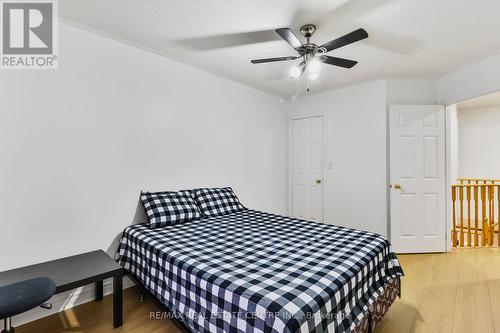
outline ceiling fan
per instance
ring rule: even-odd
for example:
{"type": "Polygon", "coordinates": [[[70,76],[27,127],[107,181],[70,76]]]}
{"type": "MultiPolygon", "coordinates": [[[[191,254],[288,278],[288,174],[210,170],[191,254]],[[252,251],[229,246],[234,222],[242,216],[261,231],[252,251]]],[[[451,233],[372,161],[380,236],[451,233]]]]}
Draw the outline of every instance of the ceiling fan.
{"type": "Polygon", "coordinates": [[[276,33],[282,38],[298,52],[299,56],[293,56],[270,58],[251,60],[251,63],[256,64],[281,61],[286,61],[295,60],[301,58],[302,60],[299,65],[292,68],[290,72],[292,78],[299,78],[308,70],[310,79],[316,79],[319,75],[319,68],[321,63],[347,68],[351,68],[357,64],[357,61],[329,56],[324,54],[333,50],[361,40],[368,37],[368,33],[363,29],[359,29],[345,35],[323,44],[319,46],[315,43],[311,43],[310,39],[316,30],[316,26],[312,24],[308,24],[301,27],[300,32],[307,39],[304,45],[293,32],[288,28],[275,29],[276,33]]]}

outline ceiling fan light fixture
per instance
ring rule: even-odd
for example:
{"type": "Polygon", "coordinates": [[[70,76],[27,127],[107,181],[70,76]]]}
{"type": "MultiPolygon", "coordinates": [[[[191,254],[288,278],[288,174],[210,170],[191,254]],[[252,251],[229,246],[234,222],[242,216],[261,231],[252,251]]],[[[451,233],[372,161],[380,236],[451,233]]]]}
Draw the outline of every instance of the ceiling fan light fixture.
{"type": "Polygon", "coordinates": [[[299,65],[295,66],[293,66],[290,70],[290,74],[291,78],[296,79],[302,76],[303,73],[306,65],[304,61],[302,61],[299,65]]]}
{"type": "Polygon", "coordinates": [[[298,66],[293,66],[290,70],[290,74],[291,78],[298,78],[300,75],[300,70],[298,66]]]}
{"type": "Polygon", "coordinates": [[[308,63],[307,65],[308,71],[311,75],[315,74],[319,74],[320,69],[321,65],[321,61],[316,57],[313,57],[308,63]]]}

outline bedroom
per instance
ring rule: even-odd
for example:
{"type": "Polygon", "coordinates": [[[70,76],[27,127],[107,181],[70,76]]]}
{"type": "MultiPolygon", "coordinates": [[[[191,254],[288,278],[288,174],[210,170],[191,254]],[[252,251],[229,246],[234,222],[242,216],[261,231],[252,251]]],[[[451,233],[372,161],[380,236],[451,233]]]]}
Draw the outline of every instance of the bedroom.
{"type": "MultiPolygon", "coordinates": [[[[126,227],[149,222],[140,197],[142,191],[172,191],[230,186],[246,208],[282,216],[302,216],[325,223],[328,227],[341,226],[380,234],[394,245],[394,203],[391,176],[390,113],[391,106],[448,106],[500,90],[500,43],[497,1],[483,1],[472,8],[468,1],[357,1],[218,1],[84,1],[65,0],[53,3],[53,47],[57,68],[4,68],[0,69],[0,145],[2,160],[0,167],[0,217],[2,241],[0,247],[0,288],[26,277],[18,271],[11,280],[3,279],[8,272],[101,249],[113,260],[126,227]],[[298,54],[274,29],[289,28],[303,44],[306,40],[299,30],[305,23],[318,26],[310,41],[319,45],[363,27],[370,36],[328,53],[332,56],[359,61],[351,70],[322,63],[315,81],[308,72],[294,80],[289,73],[302,59],[253,65],[249,60],[298,54]],[[309,179],[320,195],[314,199],[317,215],[294,210],[306,201],[294,202],[293,121],[313,117],[321,120],[323,130],[318,157],[321,174],[309,179]],[[472,9],[478,19],[470,19],[472,9]]],[[[500,292],[497,247],[454,249],[451,242],[451,199],[442,199],[441,215],[433,215],[442,230],[438,245],[443,253],[406,255],[402,252],[429,252],[394,247],[405,274],[401,279],[402,292],[382,321],[373,326],[377,332],[472,332],[493,332],[500,329],[500,308],[494,299],[500,292]],[[464,281],[455,278],[457,270],[470,265],[475,269],[463,273],[464,281]],[[432,275],[429,266],[439,269],[432,275]]],[[[46,301],[52,304],[52,309],[36,307],[11,317],[17,332],[113,331],[113,278],[103,281],[103,302],[93,302],[97,292],[93,282],[76,286],[71,282],[46,301]]],[[[139,301],[139,290],[127,276],[123,281],[123,324],[116,332],[177,331],[176,320],[149,315],[163,311],[149,294],[139,301]]],[[[439,194],[449,196],[452,172],[448,169],[439,194]]],[[[494,174],[460,176],[498,178],[494,174]]],[[[0,307],[14,300],[1,298],[0,307]]],[[[46,271],[34,270],[40,277],[46,271]]]]}

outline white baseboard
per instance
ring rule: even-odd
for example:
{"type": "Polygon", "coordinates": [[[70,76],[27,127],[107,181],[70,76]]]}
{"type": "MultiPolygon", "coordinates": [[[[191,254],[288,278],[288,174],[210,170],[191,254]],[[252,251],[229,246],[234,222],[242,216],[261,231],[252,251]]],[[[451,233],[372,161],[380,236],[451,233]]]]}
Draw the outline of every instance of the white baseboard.
{"type": "MultiPolygon", "coordinates": [[[[12,323],[14,327],[51,315],[76,306],[85,303],[95,300],[95,285],[93,284],[55,295],[51,299],[46,302],[52,303],[52,309],[49,310],[38,307],[12,318],[12,323]]],[[[104,295],[112,294],[113,288],[112,278],[104,280],[104,295]]],[[[134,285],[130,278],[124,277],[123,282],[123,290],[134,285]]]]}

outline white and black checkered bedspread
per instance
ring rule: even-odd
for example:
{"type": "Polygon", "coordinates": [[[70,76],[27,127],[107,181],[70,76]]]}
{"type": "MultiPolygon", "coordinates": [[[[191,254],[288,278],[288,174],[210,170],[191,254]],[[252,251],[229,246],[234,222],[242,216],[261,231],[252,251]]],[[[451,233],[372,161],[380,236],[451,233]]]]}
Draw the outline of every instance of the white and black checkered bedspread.
{"type": "Polygon", "coordinates": [[[384,285],[392,278],[403,275],[400,265],[387,240],[378,234],[325,224],[305,221],[252,210],[245,210],[236,213],[212,217],[157,229],[150,229],[145,225],[134,225],[126,228],[122,237],[117,258],[127,271],[134,275],[166,306],[180,316],[182,321],[194,332],[275,332],[349,332],[363,316],[372,302],[383,290],[384,285]]]}

